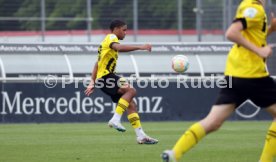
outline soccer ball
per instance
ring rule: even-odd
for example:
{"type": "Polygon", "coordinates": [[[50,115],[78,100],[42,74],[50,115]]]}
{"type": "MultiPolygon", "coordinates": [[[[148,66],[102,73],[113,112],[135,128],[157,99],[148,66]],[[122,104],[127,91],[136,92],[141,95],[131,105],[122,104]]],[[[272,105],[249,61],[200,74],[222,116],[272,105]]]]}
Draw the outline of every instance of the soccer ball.
{"type": "Polygon", "coordinates": [[[183,55],[177,55],[173,57],[172,60],[172,68],[175,72],[182,73],[183,73],[188,70],[189,66],[189,61],[187,57],[183,55]]]}

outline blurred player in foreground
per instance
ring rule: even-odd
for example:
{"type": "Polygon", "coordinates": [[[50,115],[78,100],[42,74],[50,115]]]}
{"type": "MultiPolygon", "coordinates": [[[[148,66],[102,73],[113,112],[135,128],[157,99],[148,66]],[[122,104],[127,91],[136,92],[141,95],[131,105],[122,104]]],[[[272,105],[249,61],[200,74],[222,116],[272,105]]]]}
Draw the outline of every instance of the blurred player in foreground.
{"type": "Polygon", "coordinates": [[[140,144],[157,144],[159,141],[146,135],[142,128],[139,116],[136,109],[136,105],[133,99],[136,94],[136,90],[132,86],[127,83],[125,79],[120,77],[115,74],[115,70],[117,62],[118,56],[118,52],[128,52],[138,50],[145,50],[151,52],[151,45],[147,44],[143,45],[121,45],[118,40],[123,40],[126,34],[127,28],[126,23],[120,20],[113,20],[110,25],[111,34],[108,34],[101,43],[98,49],[98,60],[95,64],[92,74],[91,82],[85,91],[85,93],[88,97],[94,91],[94,87],[99,87],[103,92],[111,97],[113,102],[118,103],[113,116],[108,123],[109,127],[111,127],[121,132],[125,132],[126,130],[121,123],[121,118],[125,110],[128,114],[128,119],[135,131],[137,138],[137,142],[140,144]]]}
{"type": "Polygon", "coordinates": [[[272,162],[276,155],[276,82],[270,77],[266,67],[266,60],[272,53],[272,46],[268,45],[267,46],[266,37],[276,30],[276,19],[272,13],[270,26],[267,26],[267,19],[264,8],[266,1],[264,0],[243,0],[240,4],[237,10],[235,19],[228,29],[225,35],[231,41],[235,43],[229,53],[226,64],[225,74],[225,78],[230,84],[229,80],[232,79],[232,89],[230,85],[221,89],[216,102],[207,116],[202,120],[192,125],[179,139],[172,150],[167,150],[163,152],[162,157],[163,161],[179,161],[183,154],[190,150],[195,145],[205,136],[209,133],[213,132],[220,128],[223,123],[235,110],[238,106],[248,99],[252,100],[257,105],[269,112],[273,117],[274,119],[267,133],[264,147],[260,158],[260,162],[272,162]]]}

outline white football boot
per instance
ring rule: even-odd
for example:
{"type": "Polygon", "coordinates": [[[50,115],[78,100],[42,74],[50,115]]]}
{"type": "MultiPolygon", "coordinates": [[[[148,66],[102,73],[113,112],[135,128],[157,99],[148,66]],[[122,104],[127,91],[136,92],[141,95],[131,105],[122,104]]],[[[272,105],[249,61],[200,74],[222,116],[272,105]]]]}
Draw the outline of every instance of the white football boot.
{"type": "Polygon", "coordinates": [[[113,128],[120,132],[125,132],[126,130],[124,126],[119,122],[121,121],[117,121],[111,120],[108,122],[108,126],[111,128],[113,128]]]}
{"type": "Polygon", "coordinates": [[[150,137],[148,136],[140,136],[142,137],[137,137],[137,143],[140,144],[157,144],[158,142],[158,140],[150,137]]]}

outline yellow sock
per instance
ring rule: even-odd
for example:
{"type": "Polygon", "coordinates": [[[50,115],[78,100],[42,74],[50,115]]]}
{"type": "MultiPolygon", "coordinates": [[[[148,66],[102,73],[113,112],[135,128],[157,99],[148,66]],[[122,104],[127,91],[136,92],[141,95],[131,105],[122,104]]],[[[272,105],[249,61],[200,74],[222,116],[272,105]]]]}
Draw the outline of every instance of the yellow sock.
{"type": "Polygon", "coordinates": [[[122,115],[127,108],[128,108],[129,104],[125,99],[121,98],[120,99],[115,110],[115,112],[121,115],[122,115]]]}
{"type": "Polygon", "coordinates": [[[260,162],[273,162],[273,159],[276,155],[276,122],[274,121],[270,127],[266,136],[266,140],[265,143],[261,157],[260,162]]]}
{"type": "Polygon", "coordinates": [[[173,152],[174,150],[176,160],[179,160],[183,154],[189,150],[204,137],[206,133],[205,132],[204,128],[202,127],[200,123],[196,123],[190,127],[181,137],[177,142],[173,149],[173,152]]]}
{"type": "Polygon", "coordinates": [[[137,128],[141,127],[141,124],[139,116],[137,113],[133,113],[128,115],[128,119],[131,124],[133,128],[137,128]]]}

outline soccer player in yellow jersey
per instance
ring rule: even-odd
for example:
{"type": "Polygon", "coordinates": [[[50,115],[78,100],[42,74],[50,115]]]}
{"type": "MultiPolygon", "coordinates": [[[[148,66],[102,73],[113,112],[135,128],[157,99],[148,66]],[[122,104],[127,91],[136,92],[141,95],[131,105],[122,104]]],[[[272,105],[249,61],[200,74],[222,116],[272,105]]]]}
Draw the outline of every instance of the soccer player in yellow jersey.
{"type": "Polygon", "coordinates": [[[133,99],[136,94],[136,90],[130,85],[126,83],[124,79],[115,74],[115,70],[117,62],[118,56],[118,52],[126,52],[138,50],[144,50],[151,51],[151,44],[139,45],[121,45],[118,40],[123,40],[126,34],[127,28],[126,23],[120,20],[113,20],[110,25],[111,34],[108,34],[104,39],[100,45],[98,49],[98,60],[95,64],[92,74],[91,82],[85,91],[85,94],[89,96],[94,90],[95,84],[100,86],[99,87],[103,92],[111,97],[113,102],[118,103],[113,116],[108,123],[109,127],[114,128],[119,131],[124,132],[127,130],[121,125],[121,118],[125,110],[128,114],[128,119],[135,131],[137,138],[137,142],[140,144],[157,144],[158,140],[150,137],[144,132],[141,125],[139,116],[136,109],[136,105],[133,99]]]}
{"type": "Polygon", "coordinates": [[[228,55],[225,72],[225,78],[230,84],[229,80],[232,79],[232,89],[229,85],[225,88],[221,89],[217,100],[208,115],[202,120],[192,125],[179,139],[172,150],[167,150],[163,152],[162,157],[163,161],[167,162],[172,161],[179,161],[183,154],[190,150],[195,145],[206,135],[217,130],[230,115],[234,112],[236,108],[246,100],[249,99],[262,108],[264,108],[272,115],[274,119],[268,131],[264,147],[259,162],[272,162],[276,155],[276,82],[270,77],[266,67],[266,60],[272,53],[272,46],[268,45],[267,46],[266,37],[276,30],[276,20],[272,13],[270,26],[267,26],[267,19],[264,8],[265,4],[265,0],[243,0],[238,7],[235,18],[233,22],[228,29],[225,35],[230,41],[234,42],[234,44],[228,55]]]}

